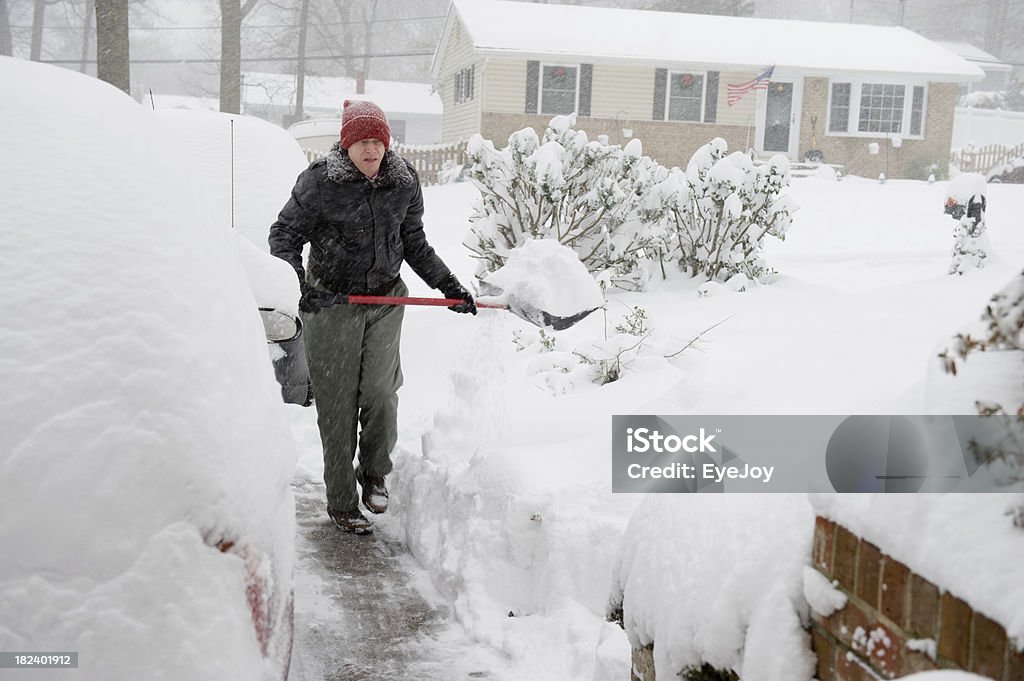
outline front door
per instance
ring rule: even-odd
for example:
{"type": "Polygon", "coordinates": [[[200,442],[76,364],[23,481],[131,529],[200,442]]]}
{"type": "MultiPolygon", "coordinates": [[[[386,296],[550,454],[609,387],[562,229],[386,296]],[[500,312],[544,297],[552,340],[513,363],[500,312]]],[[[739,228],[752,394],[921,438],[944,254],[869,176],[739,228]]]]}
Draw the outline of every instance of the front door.
{"type": "Polygon", "coordinates": [[[772,80],[769,84],[763,103],[761,122],[761,151],[766,154],[781,153],[794,160],[798,152],[799,138],[798,130],[799,124],[800,83],[795,80],[772,80]]]}

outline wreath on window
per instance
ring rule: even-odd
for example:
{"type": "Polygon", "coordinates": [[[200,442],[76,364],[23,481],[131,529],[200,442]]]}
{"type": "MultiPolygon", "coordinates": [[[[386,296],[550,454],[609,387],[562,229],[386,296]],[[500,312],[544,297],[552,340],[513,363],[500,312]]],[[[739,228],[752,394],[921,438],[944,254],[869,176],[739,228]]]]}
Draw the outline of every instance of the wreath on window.
{"type": "Polygon", "coordinates": [[[683,74],[681,77],[681,83],[683,87],[689,87],[693,85],[694,79],[692,74],[683,74]]]}
{"type": "Polygon", "coordinates": [[[565,76],[566,72],[564,67],[556,67],[554,71],[554,73],[555,77],[559,78],[563,78],[565,76]]]}

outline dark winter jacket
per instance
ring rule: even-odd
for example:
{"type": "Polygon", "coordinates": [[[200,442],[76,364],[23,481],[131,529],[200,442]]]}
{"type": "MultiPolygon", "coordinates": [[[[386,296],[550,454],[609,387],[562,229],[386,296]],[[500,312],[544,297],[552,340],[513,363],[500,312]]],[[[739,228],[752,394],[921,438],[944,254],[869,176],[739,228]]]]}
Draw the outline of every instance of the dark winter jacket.
{"type": "Polygon", "coordinates": [[[307,278],[303,267],[302,252],[304,244],[310,243],[309,275],[327,290],[340,293],[380,293],[397,279],[403,259],[433,289],[451,273],[428,243],[422,225],[423,199],[418,177],[413,167],[391,149],[385,152],[377,177],[369,180],[360,172],[338,143],[324,158],[316,161],[299,175],[289,200],[270,229],[269,240],[271,253],[289,262],[295,269],[301,282],[307,278]]]}

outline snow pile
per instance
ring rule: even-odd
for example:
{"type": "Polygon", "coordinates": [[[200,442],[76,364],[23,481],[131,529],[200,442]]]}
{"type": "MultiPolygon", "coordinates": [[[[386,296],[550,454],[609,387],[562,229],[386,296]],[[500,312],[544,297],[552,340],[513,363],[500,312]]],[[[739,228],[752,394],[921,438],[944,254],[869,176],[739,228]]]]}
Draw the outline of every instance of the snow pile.
{"type": "Polygon", "coordinates": [[[225,224],[209,217],[203,187],[193,181],[186,144],[161,118],[110,86],[71,71],[0,57],[0,120],[7,131],[0,196],[6,220],[0,239],[5,310],[0,335],[0,498],[5,499],[0,528],[0,650],[79,650],[84,678],[261,679],[279,677],[290,637],[287,624],[293,557],[293,505],[289,485],[294,459],[260,319],[225,224]]]}
{"type": "MultiPolygon", "coordinates": [[[[946,408],[965,399],[959,377],[933,376],[939,344],[977,314],[1018,269],[1024,254],[1024,235],[1015,216],[1024,212],[1024,186],[991,185],[989,226],[999,257],[969,277],[948,278],[950,219],[939,212],[947,184],[845,177],[841,183],[797,178],[789,189],[801,208],[790,229],[794,238],[767,243],[767,257],[784,273],[772,286],[751,287],[742,295],[697,296],[698,283],[674,277],[644,293],[609,291],[608,320],[598,312],[556,335],[553,351],[541,351],[538,329],[509,314],[472,316],[410,309],[405,317],[399,449],[390,481],[393,509],[384,519],[403,538],[468,636],[505,653],[517,673],[500,679],[556,678],[591,681],[629,678],[629,641],[622,630],[604,620],[613,566],[631,516],[643,495],[610,493],[610,445],[607,428],[612,414],[871,414],[974,413],[946,408]],[[616,318],[637,306],[647,310],[651,345],[672,358],[640,358],[614,383],[556,394],[537,385],[536,363],[571,351],[615,328],[616,318]],[[516,353],[512,333],[518,332],[527,347],[516,353]]],[[[810,520],[798,521],[808,534],[775,579],[780,592],[751,601],[751,585],[738,576],[762,558],[754,552],[710,578],[687,580],[679,562],[727,564],[716,555],[724,537],[733,556],[738,503],[756,503],[733,494],[718,500],[722,508],[704,509],[715,500],[695,496],[657,499],[665,513],[646,512],[644,549],[666,543],[664,552],[644,551],[651,590],[664,586],[664,602],[683,593],[706,599],[721,597],[721,610],[695,629],[707,641],[730,618],[750,618],[751,610],[793,620],[802,599],[829,594],[824,588],[810,595],[802,571],[810,556],[810,520]],[[707,538],[698,550],[685,541],[699,531],[707,538]]],[[[460,277],[469,277],[476,262],[462,247],[460,224],[467,222],[478,190],[466,183],[425,189],[426,229],[432,245],[460,277]]],[[[323,466],[311,413],[295,411],[309,422],[303,464],[314,480],[323,466]]],[[[980,353],[966,364],[997,359],[1018,372],[998,384],[1019,394],[1024,372],[1008,353],[980,353]]],[[[793,635],[769,654],[774,661],[809,654],[806,638],[793,635]]],[[[635,604],[653,609],[645,622],[668,616],[666,604],[651,597],[635,604]]],[[[410,273],[407,280],[414,295],[429,295],[429,288],[410,273]]]]}
{"type": "Polygon", "coordinates": [[[1024,537],[1020,528],[1014,527],[1008,511],[1022,502],[1024,494],[981,494],[853,495],[812,495],[811,501],[817,513],[834,521],[877,546],[883,551],[944,590],[949,591],[1004,627],[1008,635],[1017,639],[1019,648],[1024,648],[1024,581],[1021,577],[1024,564],[1024,537]]]}
{"type": "Polygon", "coordinates": [[[558,316],[569,316],[583,311],[600,307],[605,303],[601,288],[573,250],[554,239],[533,239],[512,250],[501,268],[484,276],[482,281],[502,292],[503,297],[558,316]]]}
{"type": "Polygon", "coordinates": [[[814,676],[814,659],[803,624],[807,615],[803,598],[802,569],[809,561],[814,519],[805,495],[649,495],[638,508],[625,531],[618,563],[615,569],[611,605],[613,611],[620,609],[624,626],[633,648],[654,644],[655,667],[658,678],[673,678],[684,670],[708,664],[717,669],[735,671],[744,681],[809,680],[814,676]]]}
{"type": "Polygon", "coordinates": [[[298,282],[293,269],[283,260],[269,255],[268,235],[269,228],[288,199],[296,177],[309,164],[293,138],[280,128],[259,119],[223,113],[203,111],[157,110],[157,117],[172,127],[178,137],[180,146],[188,155],[189,173],[201,190],[191,197],[216,227],[234,226],[235,242],[236,251],[259,307],[278,309],[297,317],[298,282]]]}
{"type": "Polygon", "coordinates": [[[288,199],[298,174],[309,165],[296,140],[282,128],[256,118],[215,112],[170,110],[157,110],[155,115],[179,133],[180,147],[189,162],[189,172],[204,186],[201,194],[190,198],[203,201],[210,223],[220,226],[232,226],[269,254],[268,236],[269,228],[288,199]]]}
{"type": "Polygon", "coordinates": [[[821,573],[811,566],[803,566],[803,593],[806,600],[814,612],[824,617],[828,617],[846,605],[847,597],[831,582],[821,573]]]}
{"type": "Polygon", "coordinates": [[[960,173],[958,176],[950,180],[947,186],[947,196],[959,203],[966,206],[972,198],[987,196],[987,187],[984,176],[978,173],[960,173]]]}

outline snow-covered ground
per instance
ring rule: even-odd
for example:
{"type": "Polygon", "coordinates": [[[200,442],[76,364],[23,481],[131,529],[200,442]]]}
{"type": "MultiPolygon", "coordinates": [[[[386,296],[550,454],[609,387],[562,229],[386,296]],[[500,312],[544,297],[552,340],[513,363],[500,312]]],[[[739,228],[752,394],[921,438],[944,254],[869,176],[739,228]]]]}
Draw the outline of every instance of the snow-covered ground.
{"type": "MultiPolygon", "coordinates": [[[[790,614],[800,608],[800,554],[808,544],[812,509],[866,523],[887,509],[789,496],[650,497],[611,493],[611,416],[615,414],[971,414],[977,397],[1018,405],[1024,370],[1005,356],[970,357],[958,378],[942,373],[936,355],[957,331],[976,322],[991,295],[1019,272],[1024,256],[1024,186],[989,186],[987,220],[993,256],[985,269],[949,277],[953,221],[942,213],[947,184],[849,178],[795,180],[790,192],[801,207],[784,243],[769,243],[766,261],[780,272],[774,283],[737,292],[671,275],[644,293],[611,293],[606,307],[567,331],[544,333],[505,311],[456,316],[443,308],[409,308],[404,330],[399,442],[391,484],[393,508],[379,528],[388,541],[404,542],[424,572],[416,577],[428,601],[451,613],[451,630],[437,641],[479,641],[503,661],[493,679],[628,679],[629,642],[604,616],[617,581],[647,572],[649,583],[628,621],[663,643],[665,665],[706,657],[730,665],[738,644],[765,663],[802,645],[790,614]],[[734,531],[745,516],[754,530],[782,521],[790,551],[777,564],[777,590],[755,594],[747,562],[734,568],[728,557],[769,555],[734,531]],[[647,340],[624,352],[621,379],[598,387],[579,356],[597,357],[636,306],[646,311],[647,340]],[[671,615],[668,599],[683,590],[698,614],[697,631],[671,615]]],[[[119,673],[138,676],[158,652],[168,678],[255,678],[266,671],[244,597],[245,560],[210,549],[224,529],[281,553],[291,547],[287,478],[293,473],[289,428],[298,457],[293,476],[303,485],[320,479],[322,467],[314,410],[278,403],[251,292],[221,212],[203,211],[224,189],[199,191],[187,169],[189,153],[167,121],[79,74],[0,58],[0,68],[16,69],[17,98],[0,101],[0,118],[22,137],[4,143],[2,259],[7,292],[2,359],[0,617],[0,650],[77,648],[119,673]],[[29,101],[51,102],[44,114],[24,109],[29,101]],[[63,108],[64,98],[74,94],[89,107],[63,108]]],[[[970,542],[908,546],[905,560],[928,563],[914,568],[941,580],[951,569],[937,564],[956,550],[976,579],[956,582],[973,606],[1023,637],[1020,553],[987,543],[995,534],[982,532],[977,563],[970,542]]],[[[463,184],[425,189],[427,234],[462,281],[471,281],[475,264],[462,244],[477,189],[463,184]]],[[[275,202],[243,203],[239,230],[257,246],[291,187],[295,153],[249,160],[239,174],[273,170],[275,202]]],[[[1010,523],[987,499],[955,506],[980,523],[1010,523]]],[[[433,295],[411,272],[406,274],[413,295],[433,295]]],[[[300,592],[298,608],[328,609],[300,592]]],[[[287,570],[291,555],[273,556],[287,570]]]]}
{"type": "MultiPolygon", "coordinates": [[[[776,282],[740,293],[717,287],[699,297],[696,283],[675,275],[644,293],[612,293],[606,308],[564,332],[546,332],[555,349],[545,350],[538,330],[505,312],[483,311],[475,319],[425,307],[408,309],[404,334],[400,442],[392,481],[394,524],[383,531],[400,532],[465,632],[504,653],[515,671],[509,678],[628,679],[629,645],[621,629],[603,621],[619,554],[645,542],[621,546],[625,529],[639,504],[645,507],[635,526],[646,531],[646,577],[656,580],[643,600],[652,625],[661,618],[663,647],[679,664],[707,654],[716,662],[736,663],[722,651],[737,642],[760,646],[749,667],[789,655],[806,640],[794,635],[801,592],[800,566],[808,561],[813,508],[804,496],[657,498],[611,493],[611,414],[871,414],[973,413],[973,400],[982,397],[1018,404],[1024,374],[1016,361],[982,372],[989,357],[971,358],[957,379],[942,373],[936,355],[956,332],[976,322],[992,294],[1018,273],[1024,258],[1024,187],[990,186],[988,223],[995,256],[986,268],[960,277],[948,276],[954,221],[942,212],[947,184],[847,178],[840,182],[797,178],[790,189],[800,207],[786,241],[769,243],[767,261],[780,273],[776,282]],[[653,333],[619,381],[597,387],[569,353],[589,351],[635,307],[643,307],[653,333]],[[748,572],[728,566],[743,551],[742,536],[726,540],[739,521],[757,517],[786,546],[803,553],[778,566],[781,583],[773,593],[758,595],[749,570],[757,569],[764,543],[751,542],[748,572]],[[685,585],[698,620],[710,613],[705,631],[682,628],[658,603],[671,603],[685,585]],[[664,358],[699,338],[692,346],[670,359],[664,358]],[[689,569],[690,579],[670,571],[689,569]]],[[[476,190],[468,184],[426,188],[426,225],[431,242],[464,281],[475,269],[462,242],[476,190]]],[[[293,428],[306,434],[298,474],[317,480],[321,470],[313,420],[295,407],[293,428]]],[[[1022,573],[1012,552],[995,549],[986,568],[1018,606],[1024,597],[1007,582],[1022,573]]],[[[993,505],[977,497],[983,521],[1010,523],[1007,517],[992,516],[993,505]]],[[[1003,625],[1020,635],[1020,624],[1001,607],[1003,625]]],[[[415,293],[431,294],[411,273],[406,277],[415,293]]]]}

